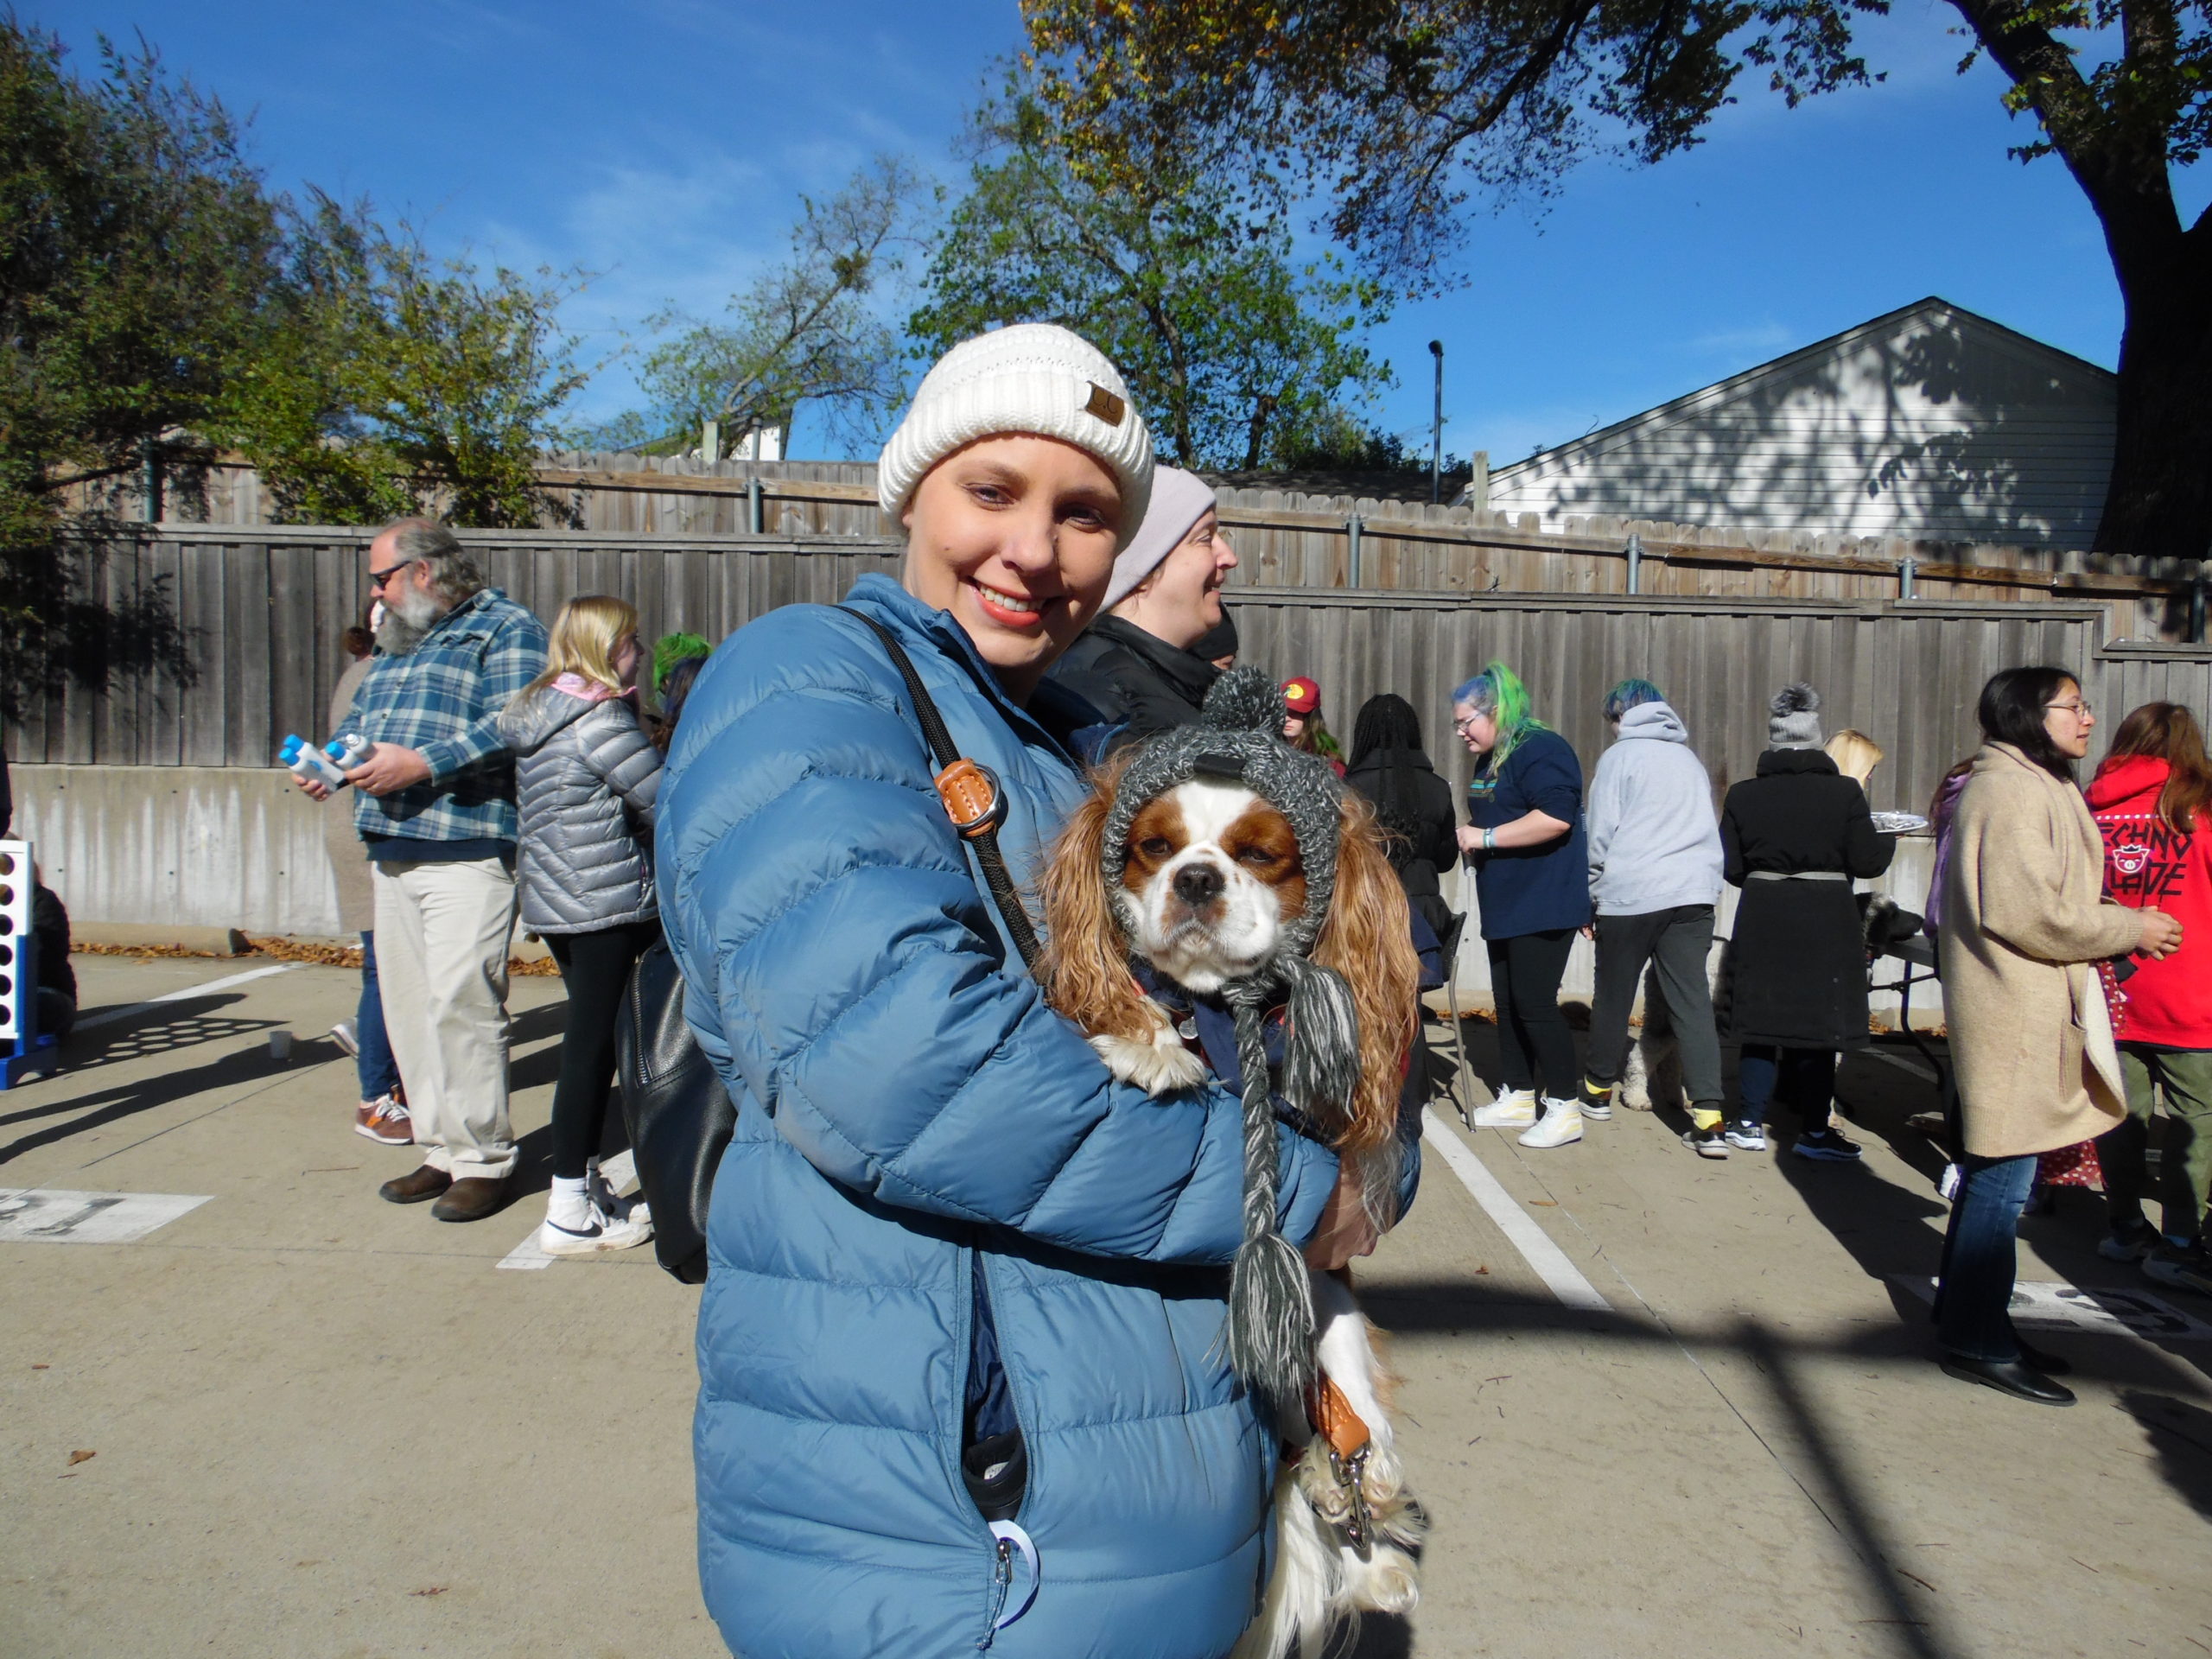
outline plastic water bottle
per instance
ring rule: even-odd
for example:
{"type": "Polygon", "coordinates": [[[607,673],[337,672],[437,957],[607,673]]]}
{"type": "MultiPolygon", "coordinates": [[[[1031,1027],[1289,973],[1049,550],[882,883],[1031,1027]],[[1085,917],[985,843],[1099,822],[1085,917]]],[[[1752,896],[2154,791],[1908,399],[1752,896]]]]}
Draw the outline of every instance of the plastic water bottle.
{"type": "Polygon", "coordinates": [[[279,761],[303,782],[313,781],[320,782],[334,791],[346,786],[344,774],[325,754],[313,748],[296,734],[288,734],[280,750],[279,761]]]}
{"type": "Polygon", "coordinates": [[[365,763],[374,746],[369,740],[359,734],[349,733],[342,734],[326,746],[324,753],[341,772],[349,772],[365,763]]]}

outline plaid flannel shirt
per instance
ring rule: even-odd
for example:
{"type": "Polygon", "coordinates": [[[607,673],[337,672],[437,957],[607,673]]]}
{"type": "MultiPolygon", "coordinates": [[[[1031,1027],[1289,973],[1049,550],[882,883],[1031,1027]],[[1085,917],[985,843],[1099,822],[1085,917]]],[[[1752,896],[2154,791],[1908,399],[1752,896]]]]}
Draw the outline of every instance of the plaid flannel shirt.
{"type": "Polygon", "coordinates": [[[534,615],[496,589],[487,588],[446,613],[408,655],[377,657],[356,692],[346,730],[419,751],[431,767],[429,780],[379,798],[357,790],[353,823],[360,835],[438,842],[518,839],[514,768],[497,721],[508,700],[543,671],[547,661],[548,631],[534,615]]]}

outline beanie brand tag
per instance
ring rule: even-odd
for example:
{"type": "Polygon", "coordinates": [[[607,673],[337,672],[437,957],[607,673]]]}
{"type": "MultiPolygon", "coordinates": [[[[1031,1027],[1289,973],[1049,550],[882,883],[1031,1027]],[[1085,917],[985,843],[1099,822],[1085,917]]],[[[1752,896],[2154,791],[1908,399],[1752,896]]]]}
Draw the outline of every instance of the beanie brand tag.
{"type": "Polygon", "coordinates": [[[1192,757],[1190,764],[1195,776],[1224,778],[1242,780],[1245,764],[1241,757],[1232,753],[1202,752],[1192,757]]]}
{"type": "Polygon", "coordinates": [[[1109,426],[1118,427],[1125,417],[1126,405],[1123,398],[1092,382],[1089,397],[1084,407],[1085,410],[1109,426]]]}

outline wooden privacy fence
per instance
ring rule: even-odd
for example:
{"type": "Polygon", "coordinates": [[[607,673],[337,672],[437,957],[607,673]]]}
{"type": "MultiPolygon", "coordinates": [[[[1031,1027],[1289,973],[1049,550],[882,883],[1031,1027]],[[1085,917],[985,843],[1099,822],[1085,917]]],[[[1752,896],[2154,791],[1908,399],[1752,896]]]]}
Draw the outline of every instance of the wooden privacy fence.
{"type": "MultiPolygon", "coordinates": [[[[1406,589],[1464,593],[1710,594],[1778,598],[2018,600],[2055,594],[2106,604],[2112,636],[2179,636],[2194,562],[2129,558],[2021,546],[1852,537],[1816,532],[1689,525],[1610,517],[1572,517],[1552,523],[1468,506],[1223,485],[1216,495],[1243,563],[1231,579],[1237,586],[1406,589]]],[[[873,462],[720,461],[593,452],[552,456],[538,474],[582,531],[654,539],[741,536],[876,539],[896,531],[877,506],[873,462]]],[[[257,529],[267,508],[251,468],[220,461],[200,467],[194,486],[157,504],[159,512],[257,529]]],[[[117,510],[130,518],[146,504],[118,499],[117,510]]]]}
{"type": "MultiPolygon", "coordinates": [[[[1778,685],[1802,677],[1821,690],[1827,729],[1859,727],[1890,752],[1869,791],[1877,807],[1923,808],[1944,768],[1974,746],[1973,705],[1983,680],[2000,666],[2055,662],[2079,671],[2107,723],[2134,703],[2160,696],[2212,710],[2212,648],[2101,644],[2106,612],[2088,604],[1768,599],[1719,596],[1351,592],[1250,587],[1235,595],[1244,658],[1281,677],[1310,673],[1324,686],[1326,719],[1347,741],[1359,702],[1378,691],[1397,691],[1415,703],[1439,770],[1464,785],[1467,758],[1449,736],[1447,691],[1494,658],[1510,662],[1529,682],[1536,710],[1593,764],[1605,742],[1598,704],[1612,683],[1630,676],[1654,680],[1685,716],[1700,753],[1721,782],[1749,775],[1764,743],[1766,700],[1778,685]]],[[[93,594],[111,605],[151,597],[169,607],[186,658],[95,686],[71,683],[25,715],[10,745],[17,761],[141,766],[269,766],[285,733],[321,737],[328,692],[345,664],[338,635],[365,604],[361,531],[334,529],[168,529],[88,549],[80,564],[93,594]]],[[[788,602],[837,601],[863,571],[896,572],[895,543],[463,532],[496,584],[549,620],[569,595],[618,593],[639,606],[648,637],[681,629],[719,640],[759,614],[788,602]]]]}

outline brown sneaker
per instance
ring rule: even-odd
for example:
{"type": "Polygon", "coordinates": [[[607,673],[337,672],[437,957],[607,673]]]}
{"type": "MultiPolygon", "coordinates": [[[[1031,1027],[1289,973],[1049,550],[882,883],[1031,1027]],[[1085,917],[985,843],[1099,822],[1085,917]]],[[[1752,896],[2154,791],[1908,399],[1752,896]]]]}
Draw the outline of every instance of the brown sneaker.
{"type": "Polygon", "coordinates": [[[431,1214],[439,1221],[461,1223],[480,1220],[496,1213],[505,1205],[506,1178],[464,1178],[452,1182],[448,1190],[434,1204],[431,1214]]]}
{"type": "Polygon", "coordinates": [[[396,1204],[413,1204],[436,1198],[454,1185],[450,1176],[444,1172],[425,1164],[407,1175],[384,1183],[378,1190],[380,1198],[396,1204]]]}
{"type": "Polygon", "coordinates": [[[406,1107],[387,1094],[375,1102],[363,1103],[357,1107],[355,1132],[385,1145],[399,1146],[413,1144],[410,1113],[406,1107]]]}

